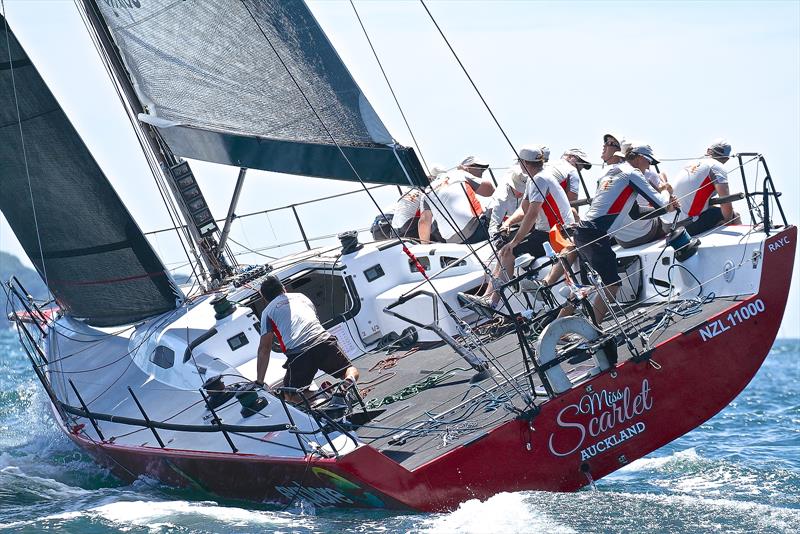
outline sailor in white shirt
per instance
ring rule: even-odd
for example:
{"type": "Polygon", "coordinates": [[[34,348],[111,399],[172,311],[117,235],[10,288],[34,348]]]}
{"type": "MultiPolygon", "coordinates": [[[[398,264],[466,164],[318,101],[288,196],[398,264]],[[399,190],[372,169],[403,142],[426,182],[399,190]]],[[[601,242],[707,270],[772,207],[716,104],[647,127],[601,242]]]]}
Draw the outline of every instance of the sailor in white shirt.
{"type": "Polygon", "coordinates": [[[494,186],[490,179],[483,179],[482,174],[490,165],[476,156],[469,156],[462,161],[458,168],[439,175],[431,184],[431,191],[422,201],[419,225],[419,237],[422,242],[430,242],[436,228],[443,241],[454,243],[475,243],[488,240],[488,227],[480,221],[485,210],[477,196],[490,197],[494,191],[494,186]]]}
{"type": "MultiPolygon", "coordinates": [[[[639,207],[647,207],[651,205],[642,195],[638,195],[631,213],[632,219],[625,225],[619,228],[614,235],[616,242],[624,248],[631,248],[645,244],[666,236],[664,225],[660,218],[646,219],[632,218],[639,215],[639,207]]],[[[664,203],[668,202],[672,188],[666,181],[666,177],[663,173],[660,175],[653,171],[648,169],[643,174],[648,183],[659,193],[659,197],[664,203]]]]}
{"type": "Polygon", "coordinates": [[[525,191],[528,176],[521,168],[519,164],[515,164],[506,174],[487,205],[486,209],[491,211],[489,222],[489,235],[493,240],[500,231],[504,221],[516,211],[520,204],[521,199],[525,191]]]}
{"type": "Polygon", "coordinates": [[[704,157],[681,170],[675,178],[673,186],[675,194],[679,199],[684,209],[679,216],[679,221],[691,218],[691,222],[687,221],[686,228],[690,235],[697,235],[723,223],[735,222],[738,218],[738,214],[734,212],[731,203],[725,203],[717,207],[709,206],[709,200],[716,194],[722,197],[730,194],[726,170],[722,167],[729,160],[732,151],[731,146],[725,139],[716,139],[708,148],[704,157]]]}
{"type": "MultiPolygon", "coordinates": [[[[554,227],[560,230],[575,223],[570,204],[565,192],[555,177],[551,167],[545,167],[545,151],[543,147],[527,146],[519,150],[519,165],[530,178],[526,181],[526,189],[521,205],[524,215],[519,229],[511,241],[499,251],[499,264],[493,274],[493,279],[507,279],[512,273],[515,257],[527,253],[539,258],[544,255],[543,243],[549,241],[549,231],[554,227]]],[[[478,298],[482,304],[495,306],[500,300],[500,294],[490,285],[486,290],[483,296],[478,298]]],[[[475,300],[475,297],[463,296],[468,300],[475,300]]]]}
{"type": "Polygon", "coordinates": [[[586,154],[580,149],[574,148],[565,152],[559,160],[547,163],[547,167],[552,167],[554,175],[561,186],[565,191],[569,201],[574,201],[578,199],[580,180],[578,169],[591,169],[591,163],[588,162],[586,154]]]}
{"type": "MultiPolygon", "coordinates": [[[[606,298],[613,299],[619,288],[620,278],[617,272],[616,256],[612,248],[612,238],[619,229],[631,221],[630,212],[637,196],[642,195],[656,208],[665,211],[671,211],[680,205],[674,197],[670,197],[668,205],[644,177],[643,173],[647,171],[652,164],[658,163],[650,145],[634,141],[629,144],[626,154],[626,163],[611,165],[601,179],[589,210],[578,225],[574,237],[582,260],[588,261],[589,265],[598,273],[605,287],[606,298]]],[[[599,324],[608,310],[604,300],[598,296],[593,303],[595,318],[599,324]]],[[[583,272],[583,283],[590,283],[583,272]]]]}

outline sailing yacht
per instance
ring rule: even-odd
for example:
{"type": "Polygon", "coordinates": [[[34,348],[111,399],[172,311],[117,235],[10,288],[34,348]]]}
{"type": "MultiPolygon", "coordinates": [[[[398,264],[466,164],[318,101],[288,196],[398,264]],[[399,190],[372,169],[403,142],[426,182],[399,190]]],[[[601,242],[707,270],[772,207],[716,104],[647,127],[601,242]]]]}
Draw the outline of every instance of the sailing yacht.
{"type": "Polygon", "coordinates": [[[566,295],[590,291],[566,280],[557,287],[521,292],[516,283],[559,260],[557,256],[519,265],[519,277],[497,285],[505,297],[501,311],[461,306],[459,292],[475,293],[487,281],[492,245],[422,244],[399,237],[370,243],[357,232],[342,233],[339,246],[313,247],[303,232],[306,250],[259,265],[239,265],[225,245],[248,168],[352,182],[425,188],[429,178],[414,149],[396,144],[303,1],[180,2],[157,0],[121,2],[77,1],[171,212],[194,273],[193,284],[179,285],[126,208],[5,21],[0,74],[0,167],[3,173],[2,211],[54,297],[50,303],[35,303],[15,279],[5,287],[22,345],[51,404],[54,420],[69,438],[125,481],[148,475],[165,483],[258,502],[308,501],[316,505],[429,511],[451,509],[467,499],[520,490],[575,491],[674,440],[718,413],[748,384],[767,355],[780,325],[790,284],[797,232],[787,221],[763,154],[737,154],[750,224],[719,227],[690,242],[652,243],[616,252],[623,286],[607,320],[596,325],[589,314],[557,319],[566,295]],[[362,374],[355,388],[320,373],[301,404],[289,403],[282,384],[284,356],[272,357],[264,388],[254,384],[260,319],[265,303],[256,289],[267,274],[278,275],[289,291],[304,293],[362,374]],[[209,161],[241,169],[226,219],[215,220],[189,160],[209,161]],[[748,190],[746,168],[761,170],[759,190],[748,190]]]}

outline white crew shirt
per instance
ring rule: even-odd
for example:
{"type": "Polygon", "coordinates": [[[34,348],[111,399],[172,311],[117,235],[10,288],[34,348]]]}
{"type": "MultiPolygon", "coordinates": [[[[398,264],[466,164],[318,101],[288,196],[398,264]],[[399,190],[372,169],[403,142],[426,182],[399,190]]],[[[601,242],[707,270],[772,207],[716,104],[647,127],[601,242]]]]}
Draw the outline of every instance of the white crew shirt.
{"type": "Polygon", "coordinates": [[[569,201],[564,190],[558,182],[551,167],[547,166],[526,183],[525,198],[531,203],[536,202],[543,203],[535,225],[536,230],[548,231],[559,222],[565,225],[571,225],[575,222],[569,201]]]}
{"type": "Polygon", "coordinates": [[[284,353],[288,356],[299,354],[330,337],[329,333],[324,329],[319,321],[314,305],[306,296],[300,293],[283,293],[270,301],[262,313],[261,320],[261,335],[274,333],[284,353]]]}
{"type": "MultiPolygon", "coordinates": [[[[653,224],[651,219],[632,219],[616,231],[614,237],[623,242],[630,242],[643,236],[650,232],[653,224]]],[[[657,191],[660,185],[659,174],[649,169],[643,174],[648,183],[657,191]]],[[[650,203],[642,196],[637,194],[636,201],[639,206],[649,207],[650,203]]],[[[665,204],[669,202],[669,191],[661,191],[658,196],[665,204]]]]}
{"type": "Polygon", "coordinates": [[[559,159],[559,160],[549,163],[545,166],[552,168],[554,176],[565,192],[571,192],[577,195],[579,192],[580,178],[576,168],[564,159],[559,159]]]}
{"type": "Polygon", "coordinates": [[[468,238],[477,228],[478,221],[477,217],[483,212],[483,208],[476,196],[475,191],[480,185],[480,181],[465,171],[456,169],[439,175],[431,185],[431,189],[436,193],[428,193],[427,197],[423,202],[423,209],[431,209],[434,221],[442,238],[449,242],[460,240],[456,230],[452,226],[451,219],[468,238]]]}
{"type": "Polygon", "coordinates": [[[678,220],[697,217],[709,207],[709,201],[716,193],[715,184],[728,184],[727,172],[720,162],[710,157],[704,157],[681,170],[673,181],[673,193],[679,200],[681,207],[681,212],[678,220]]]}

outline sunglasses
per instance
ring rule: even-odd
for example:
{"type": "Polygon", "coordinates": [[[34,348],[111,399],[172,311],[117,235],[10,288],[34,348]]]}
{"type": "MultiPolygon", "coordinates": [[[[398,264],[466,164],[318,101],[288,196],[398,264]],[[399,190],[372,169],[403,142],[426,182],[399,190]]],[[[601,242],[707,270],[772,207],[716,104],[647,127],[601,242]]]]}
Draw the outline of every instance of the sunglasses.
{"type": "Polygon", "coordinates": [[[610,142],[606,142],[602,145],[605,147],[613,147],[619,149],[620,147],[620,145],[616,143],[610,142]]]}

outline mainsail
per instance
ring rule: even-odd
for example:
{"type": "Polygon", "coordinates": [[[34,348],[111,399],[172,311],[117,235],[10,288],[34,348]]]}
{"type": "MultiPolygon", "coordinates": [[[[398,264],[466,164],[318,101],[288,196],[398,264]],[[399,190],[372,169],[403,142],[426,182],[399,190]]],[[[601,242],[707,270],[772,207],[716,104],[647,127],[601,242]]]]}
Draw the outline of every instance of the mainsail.
{"type": "Polygon", "coordinates": [[[171,0],[139,0],[132,2],[90,1],[100,12],[122,56],[145,112],[139,118],[157,127],[172,150],[182,156],[231,165],[292,174],[348,180],[362,179],[367,182],[427,185],[427,179],[413,149],[397,146],[306,5],[301,0],[208,0],[187,2],[171,0]]]}
{"type": "Polygon", "coordinates": [[[164,267],[11,31],[4,18],[0,16],[4,35],[0,39],[0,169],[2,184],[0,207],[24,249],[62,308],[72,315],[97,326],[112,326],[131,323],[175,308],[182,297],[164,267]]]}

